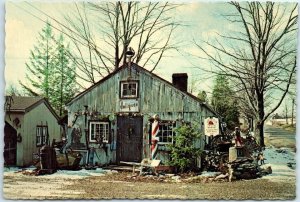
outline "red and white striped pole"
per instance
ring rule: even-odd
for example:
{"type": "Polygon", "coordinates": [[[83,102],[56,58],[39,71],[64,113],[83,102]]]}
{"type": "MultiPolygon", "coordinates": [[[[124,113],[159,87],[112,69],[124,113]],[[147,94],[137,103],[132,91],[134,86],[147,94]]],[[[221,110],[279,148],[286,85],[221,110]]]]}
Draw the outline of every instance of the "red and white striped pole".
{"type": "Polygon", "coordinates": [[[157,120],[153,120],[155,121],[152,123],[151,140],[151,158],[152,160],[156,158],[158,148],[158,144],[157,144],[159,140],[159,136],[158,138],[157,136],[159,132],[159,124],[157,120]]]}

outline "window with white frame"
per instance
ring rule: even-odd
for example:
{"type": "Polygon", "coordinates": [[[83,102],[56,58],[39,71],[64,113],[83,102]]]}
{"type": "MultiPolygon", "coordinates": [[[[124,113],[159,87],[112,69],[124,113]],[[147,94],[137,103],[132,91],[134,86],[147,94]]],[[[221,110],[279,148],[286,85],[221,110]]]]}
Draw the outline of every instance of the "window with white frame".
{"type": "Polygon", "coordinates": [[[176,124],[172,122],[160,122],[159,125],[159,131],[158,135],[159,139],[159,144],[169,144],[173,143],[175,135],[175,131],[174,130],[176,126],[176,124]]]}
{"type": "Polygon", "coordinates": [[[38,146],[42,146],[46,144],[46,140],[48,133],[48,126],[46,125],[38,125],[36,128],[36,145],[38,146]]]}
{"type": "Polygon", "coordinates": [[[102,139],[102,141],[108,143],[109,133],[109,122],[91,121],[89,125],[90,130],[89,131],[89,138],[90,142],[96,142],[100,143],[102,139]]]}
{"type": "Polygon", "coordinates": [[[121,84],[121,98],[137,98],[138,96],[138,82],[136,81],[122,81],[121,84]]]}

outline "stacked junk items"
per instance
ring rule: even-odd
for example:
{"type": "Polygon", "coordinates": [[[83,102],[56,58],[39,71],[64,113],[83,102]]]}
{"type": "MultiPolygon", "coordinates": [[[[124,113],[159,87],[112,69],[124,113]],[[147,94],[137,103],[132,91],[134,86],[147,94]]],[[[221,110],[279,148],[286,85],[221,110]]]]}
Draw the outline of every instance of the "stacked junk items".
{"type": "Polygon", "coordinates": [[[240,135],[236,136],[237,130],[232,134],[225,134],[214,136],[211,140],[210,138],[209,144],[207,144],[202,156],[202,168],[207,171],[221,172],[220,178],[226,178],[230,181],[233,179],[252,179],[260,177],[267,174],[273,173],[270,167],[266,168],[259,167],[264,163],[264,159],[262,149],[256,142],[255,138],[248,132],[245,137],[241,137],[240,135]]]}
{"type": "Polygon", "coordinates": [[[79,170],[81,166],[79,166],[82,156],[79,152],[74,152],[70,149],[65,151],[65,147],[66,143],[64,140],[60,142],[55,142],[55,140],[53,140],[51,147],[48,142],[49,141],[45,141],[49,144],[44,145],[40,150],[39,155],[39,160],[36,165],[37,169],[36,170],[35,175],[39,175],[50,174],[54,173],[58,170],[60,169],[73,170],[79,170]]]}

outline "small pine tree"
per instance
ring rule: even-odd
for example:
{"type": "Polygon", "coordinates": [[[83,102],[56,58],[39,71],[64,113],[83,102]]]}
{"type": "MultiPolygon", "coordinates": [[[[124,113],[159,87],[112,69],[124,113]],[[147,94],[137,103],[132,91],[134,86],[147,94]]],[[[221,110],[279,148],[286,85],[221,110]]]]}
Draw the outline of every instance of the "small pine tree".
{"type": "Polygon", "coordinates": [[[37,41],[37,45],[30,51],[30,63],[26,63],[27,70],[26,77],[29,84],[20,83],[23,88],[29,95],[46,97],[52,106],[60,116],[63,115],[63,105],[74,96],[78,90],[76,83],[76,76],[75,74],[76,70],[75,65],[68,56],[70,52],[69,45],[64,46],[64,39],[61,34],[58,39],[55,39],[50,23],[48,21],[46,25],[42,30],[37,41]]]}
{"type": "Polygon", "coordinates": [[[37,96],[38,95],[49,98],[52,90],[52,86],[50,82],[50,77],[53,73],[55,65],[55,48],[54,37],[51,26],[49,22],[47,22],[46,25],[39,34],[39,36],[37,39],[37,43],[30,52],[30,62],[26,64],[26,68],[27,72],[26,74],[26,78],[29,84],[25,84],[19,81],[20,84],[27,93],[29,95],[37,96]]]}
{"type": "Polygon", "coordinates": [[[64,104],[74,96],[78,90],[76,86],[76,73],[75,75],[76,68],[74,64],[70,58],[68,57],[69,49],[69,45],[65,46],[64,43],[64,39],[62,35],[60,35],[57,45],[57,53],[55,69],[51,78],[51,83],[53,83],[53,93],[50,97],[50,100],[54,108],[56,109],[60,116],[61,116],[63,112],[63,108],[64,104]]]}
{"type": "Polygon", "coordinates": [[[174,144],[168,146],[170,151],[170,156],[171,160],[169,161],[169,165],[176,167],[180,172],[184,172],[193,170],[195,168],[196,160],[200,157],[201,153],[202,152],[200,148],[197,148],[196,144],[197,140],[200,140],[201,134],[198,129],[194,126],[192,126],[184,124],[175,130],[176,134],[174,144]]]}
{"type": "Polygon", "coordinates": [[[211,101],[211,104],[216,112],[225,119],[223,121],[227,123],[228,127],[228,128],[233,129],[235,125],[239,125],[239,116],[238,105],[237,101],[234,97],[234,93],[230,87],[228,78],[226,76],[222,75],[217,75],[217,77],[214,84],[211,101]]]}

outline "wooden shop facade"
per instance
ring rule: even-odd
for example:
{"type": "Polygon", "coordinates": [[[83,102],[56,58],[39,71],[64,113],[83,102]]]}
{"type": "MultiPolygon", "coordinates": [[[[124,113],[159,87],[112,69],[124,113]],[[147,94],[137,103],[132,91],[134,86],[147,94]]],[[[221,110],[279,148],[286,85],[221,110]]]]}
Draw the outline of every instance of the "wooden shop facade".
{"type": "MultiPolygon", "coordinates": [[[[172,144],[175,134],[174,129],[184,123],[191,123],[196,124],[199,130],[203,131],[203,122],[205,118],[217,115],[208,105],[202,102],[198,98],[187,92],[188,78],[186,73],[173,74],[171,83],[134,63],[129,64],[127,63],[110,74],[86,90],[79,94],[66,104],[66,108],[68,111],[68,124],[67,147],[75,151],[80,151],[83,155],[81,164],[96,164],[100,165],[111,164],[117,164],[121,161],[132,162],[139,162],[144,158],[151,158],[151,135],[154,116],[158,117],[159,130],[157,134],[157,154],[155,158],[166,162],[169,156],[165,145],[172,144]]],[[[204,147],[204,138],[196,142],[200,148],[204,147]]]]}

